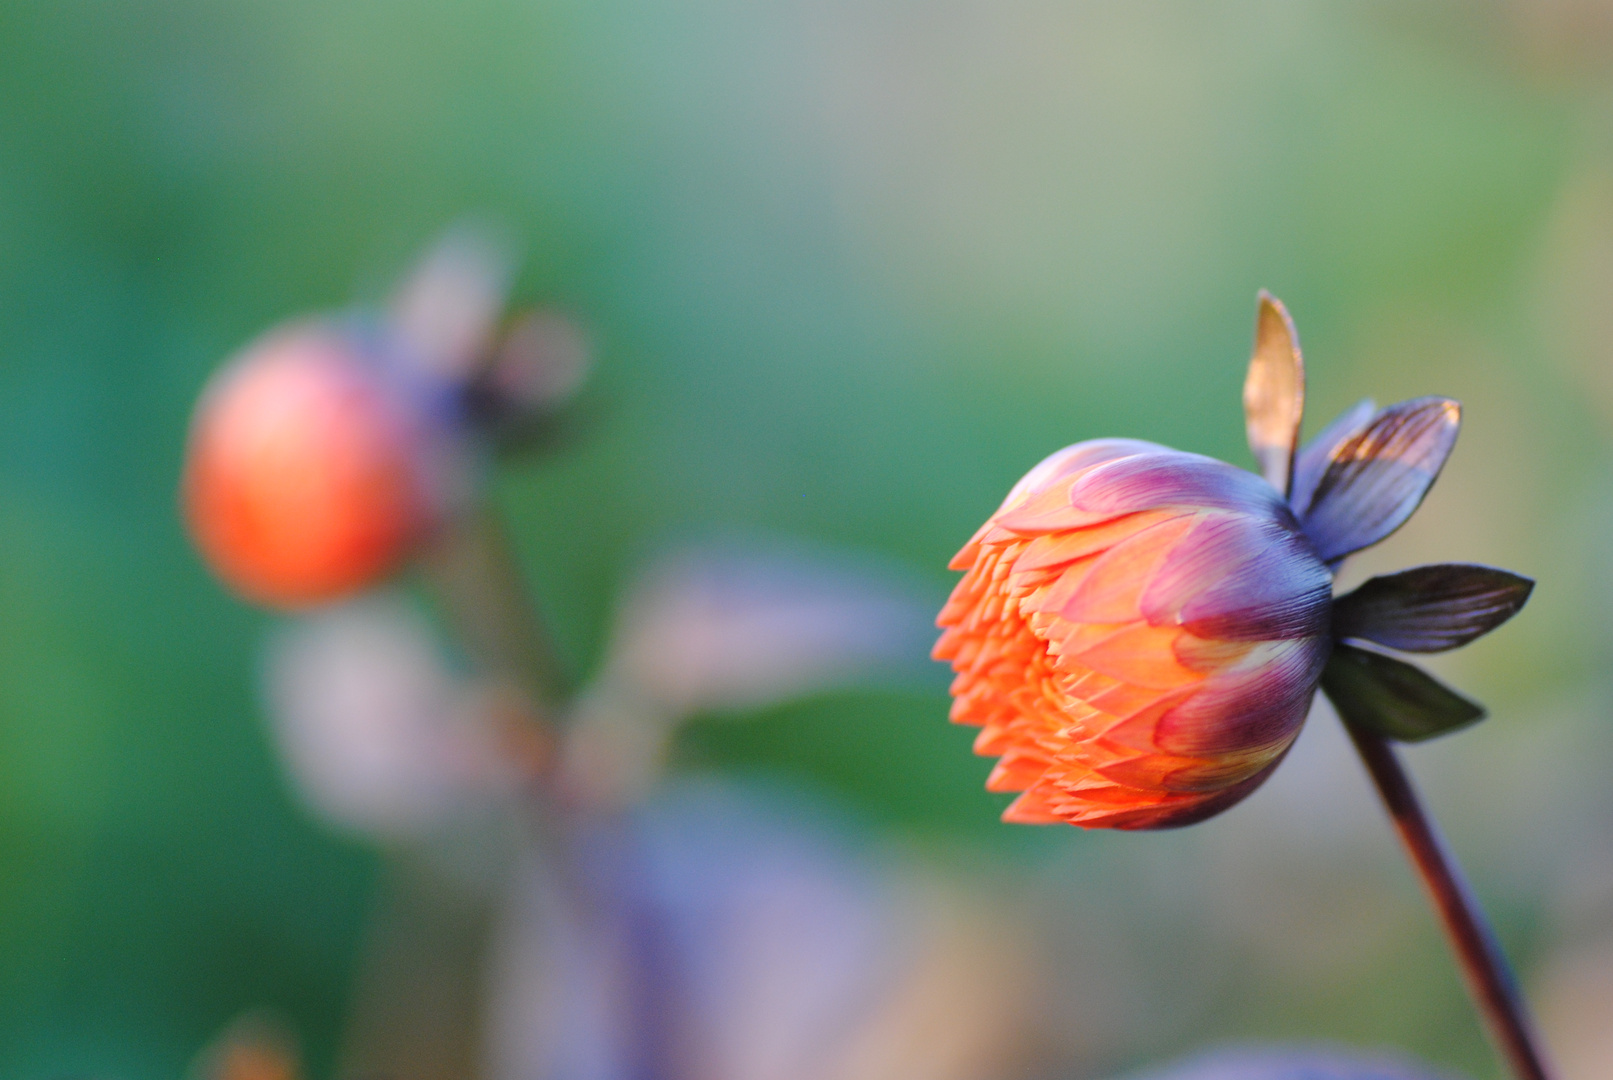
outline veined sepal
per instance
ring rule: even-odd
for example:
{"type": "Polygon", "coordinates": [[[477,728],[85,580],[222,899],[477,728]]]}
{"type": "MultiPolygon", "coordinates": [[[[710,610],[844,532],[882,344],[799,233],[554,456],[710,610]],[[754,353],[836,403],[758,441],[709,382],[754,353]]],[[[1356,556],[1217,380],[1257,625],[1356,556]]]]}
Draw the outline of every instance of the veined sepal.
{"type": "Polygon", "coordinates": [[[1460,425],[1460,404],[1450,398],[1424,397],[1389,406],[1326,450],[1326,465],[1310,490],[1310,475],[1318,464],[1308,446],[1301,456],[1292,504],[1303,528],[1324,562],[1334,567],[1348,555],[1385,539],[1411,516],[1438,475],[1454,445],[1460,425]]]}
{"type": "Polygon", "coordinates": [[[1293,478],[1290,485],[1289,500],[1291,508],[1297,517],[1304,519],[1317,487],[1338,449],[1361,432],[1379,412],[1376,403],[1370,399],[1363,399],[1337,417],[1300,448],[1295,457],[1293,478]]]}
{"type": "Polygon", "coordinates": [[[1460,647],[1494,629],[1515,615],[1530,597],[1534,584],[1532,579],[1501,569],[1475,564],[1454,563],[1429,565],[1369,579],[1354,591],[1336,600],[1333,611],[1333,633],[1337,638],[1363,640],[1399,651],[1433,653],[1460,647]]]}
{"type": "Polygon", "coordinates": [[[1424,741],[1477,722],[1487,716],[1484,707],[1454,691],[1418,667],[1376,651],[1338,642],[1322,673],[1321,688],[1346,723],[1403,742],[1424,741]]]}

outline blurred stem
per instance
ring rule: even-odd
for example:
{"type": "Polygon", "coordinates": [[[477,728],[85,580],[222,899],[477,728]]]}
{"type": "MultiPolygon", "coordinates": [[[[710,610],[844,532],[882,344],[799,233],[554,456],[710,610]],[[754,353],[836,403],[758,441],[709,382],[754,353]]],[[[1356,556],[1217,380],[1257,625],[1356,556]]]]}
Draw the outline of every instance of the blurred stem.
{"type": "Polygon", "coordinates": [[[570,692],[570,683],[516,562],[502,518],[492,506],[484,504],[448,529],[422,558],[423,573],[438,596],[457,635],[473,659],[497,677],[509,680],[529,698],[532,705],[546,720],[570,692]]]}
{"type": "Polygon", "coordinates": [[[492,939],[492,915],[488,897],[420,852],[404,849],[391,852],[367,922],[344,1032],[340,1063],[334,1075],[345,1080],[469,1080],[477,1075],[483,1020],[482,988],[486,978],[482,962],[492,939]]]}
{"type": "Polygon", "coordinates": [[[1422,804],[1398,756],[1383,736],[1345,724],[1383,800],[1395,827],[1432,900],[1493,1042],[1519,1080],[1547,1080],[1548,1076],[1527,1011],[1511,971],[1488,922],[1431,816],[1422,804]]]}
{"type": "MultiPolygon", "coordinates": [[[[353,1078],[390,1077],[400,1080],[462,1080],[476,1076],[482,1035],[484,970],[492,929],[491,899],[482,883],[472,883],[406,851],[395,856],[365,948],[340,1074],[353,1078]]],[[[453,522],[422,551],[418,567],[460,645],[499,693],[496,715],[513,759],[531,780],[534,813],[524,816],[530,843],[550,844],[542,781],[552,760],[551,720],[570,688],[515,559],[500,515],[485,503],[453,522]]]]}

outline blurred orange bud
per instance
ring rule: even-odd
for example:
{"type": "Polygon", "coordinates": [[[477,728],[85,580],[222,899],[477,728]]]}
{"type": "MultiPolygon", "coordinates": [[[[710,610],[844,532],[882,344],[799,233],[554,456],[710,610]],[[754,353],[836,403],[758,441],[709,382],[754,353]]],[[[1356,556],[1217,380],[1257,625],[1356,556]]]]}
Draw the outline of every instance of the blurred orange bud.
{"type": "Polygon", "coordinates": [[[199,1056],[187,1074],[195,1080],[301,1080],[303,1073],[295,1038],[274,1018],[258,1013],[249,1013],[232,1022],[199,1056]]]}
{"type": "Polygon", "coordinates": [[[271,332],[212,378],[193,416],[182,484],[184,511],[192,537],[213,572],[247,600],[294,609],[343,597],[378,581],[396,569],[436,516],[426,468],[425,425],[353,340],[330,326],[303,324],[271,332]]]}

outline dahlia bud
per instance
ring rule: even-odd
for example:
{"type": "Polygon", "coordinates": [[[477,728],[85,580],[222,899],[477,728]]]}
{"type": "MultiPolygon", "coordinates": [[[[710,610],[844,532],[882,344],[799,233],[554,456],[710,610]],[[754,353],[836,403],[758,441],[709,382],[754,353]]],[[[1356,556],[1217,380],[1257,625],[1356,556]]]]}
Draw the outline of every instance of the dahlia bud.
{"type": "Polygon", "coordinates": [[[196,544],[215,573],[245,598],[280,607],[300,607],[339,598],[373,583],[395,569],[436,514],[427,423],[354,340],[331,326],[304,325],[273,332],[216,375],[199,402],[192,425],[182,486],[185,515],[196,544]]]}
{"type": "Polygon", "coordinates": [[[304,322],[274,330],[215,375],[194,411],[180,495],[191,536],[215,574],[246,599],[277,607],[298,608],[338,600],[381,582],[418,551],[428,534],[461,519],[476,495],[481,463],[511,417],[551,413],[582,379],[587,357],[581,332],[560,318],[531,316],[501,340],[497,331],[513,266],[508,244],[485,230],[463,224],[447,232],[406,275],[384,313],[335,322],[304,322]]]}
{"type": "Polygon", "coordinates": [[[1303,365],[1291,321],[1279,303],[1262,293],[1245,399],[1248,436],[1261,476],[1200,456],[1134,440],[1100,439],[1059,450],[1028,473],[951,564],[966,572],[937,621],[944,630],[933,654],[955,668],[953,721],[982,727],[975,751],[1000,757],[987,788],[1021,793],[1003,815],[1008,821],[1138,829],[1187,825],[1229,808],[1261,784],[1296,738],[1319,684],[1349,723],[1397,739],[1425,739],[1481,718],[1483,709],[1382,649],[1429,652],[1456,647],[1494,628],[1522,607],[1533,582],[1493,568],[1451,563],[1373,579],[1347,597],[1332,598],[1332,574],[1345,557],[1393,533],[1419,505],[1454,444],[1461,408],[1448,398],[1422,398],[1377,410],[1368,402],[1350,411],[1295,453],[1304,395],[1303,365]]]}
{"type": "Polygon", "coordinates": [[[1331,576],[1280,495],[1259,477],[1211,459],[1133,440],[1097,440],[1061,450],[1032,470],[952,564],[968,572],[938,620],[945,630],[934,654],[955,667],[953,720],[982,727],[976,751],[1002,756],[987,783],[992,791],[1021,791],[1004,820],[1153,829],[1192,823],[1232,804],[1261,782],[1298,734],[1327,654],[1331,576]]]}

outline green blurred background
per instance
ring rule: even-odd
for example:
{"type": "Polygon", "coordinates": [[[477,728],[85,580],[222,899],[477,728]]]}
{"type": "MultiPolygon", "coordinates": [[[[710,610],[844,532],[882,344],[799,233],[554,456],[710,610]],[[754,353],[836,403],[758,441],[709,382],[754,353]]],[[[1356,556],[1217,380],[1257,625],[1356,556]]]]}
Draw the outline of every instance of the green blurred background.
{"type": "MultiPolygon", "coordinates": [[[[292,803],[261,727],[254,681],[266,618],[222,593],[185,544],[173,497],[189,407],[211,368],[274,320],[375,295],[443,225],[473,211],[502,220],[527,245],[521,295],[564,305],[595,334],[597,419],[577,445],[500,477],[525,564],[577,672],[597,659],[617,582],[665,536],[714,528],[761,529],[884,553],[948,587],[944,562],[1025,469],[1059,445],[1106,434],[1139,436],[1245,463],[1239,395],[1258,286],[1292,309],[1310,361],[1312,427],[1361,396],[1455,395],[1468,405],[1463,442],[1422,514],[1354,573],[1437,559],[1492,561],[1542,579],[1518,623],[1438,667],[1494,709],[1494,720],[1412,759],[1548,1013],[1560,957],[1613,939],[1613,744],[1605,718],[1613,467],[1613,18],[1592,2],[1087,4],[1049,0],[576,2],[96,2],[0,3],[0,1074],[171,1079],[224,1023],[247,1007],[274,1007],[300,1030],[318,1076],[332,1062],[378,862],[373,850],[333,836],[292,803]]],[[[1196,910],[1222,905],[1208,1006],[1170,1024],[1144,1025],[1093,1059],[1112,1068],[1216,1038],[1325,1036],[1402,1045],[1482,1077],[1493,1069],[1432,925],[1369,802],[1304,770],[1202,829],[1160,838],[1007,828],[936,688],[818,697],[742,724],[697,724],[678,749],[684,763],[790,779],[844,801],[870,829],[958,863],[1031,865],[1092,896],[1158,892],[1156,967],[1205,962],[1196,910]],[[1216,866],[1287,820],[1230,895],[1216,866]],[[1348,814],[1364,839],[1330,862],[1305,861],[1348,814]],[[1321,948],[1353,918],[1372,948],[1321,948]],[[1379,906],[1341,904],[1332,880],[1350,881],[1379,906]]]]}

